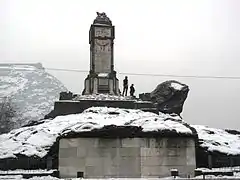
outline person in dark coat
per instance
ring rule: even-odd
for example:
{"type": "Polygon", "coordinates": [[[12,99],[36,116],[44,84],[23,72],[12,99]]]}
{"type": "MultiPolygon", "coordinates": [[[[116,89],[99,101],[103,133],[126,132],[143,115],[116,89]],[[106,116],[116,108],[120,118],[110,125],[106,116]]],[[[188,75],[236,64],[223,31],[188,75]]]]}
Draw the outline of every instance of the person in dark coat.
{"type": "Polygon", "coordinates": [[[134,96],[135,90],[134,85],[133,83],[130,87],[130,95],[133,96],[134,96]]]}
{"type": "Polygon", "coordinates": [[[128,86],[128,78],[126,75],[125,78],[123,81],[123,94],[121,95],[125,96],[123,95],[127,96],[128,86]]]}

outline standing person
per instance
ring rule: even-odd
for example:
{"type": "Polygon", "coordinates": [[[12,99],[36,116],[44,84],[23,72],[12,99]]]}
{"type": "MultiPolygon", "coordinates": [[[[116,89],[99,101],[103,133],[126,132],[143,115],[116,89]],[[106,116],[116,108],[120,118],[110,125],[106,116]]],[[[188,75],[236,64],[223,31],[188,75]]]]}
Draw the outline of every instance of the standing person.
{"type": "Polygon", "coordinates": [[[123,81],[123,95],[122,93],[123,97],[125,92],[125,96],[127,96],[128,86],[128,78],[126,75],[125,78],[123,81]]]}
{"type": "Polygon", "coordinates": [[[133,98],[135,91],[134,85],[133,83],[130,87],[130,94],[133,98]]]}

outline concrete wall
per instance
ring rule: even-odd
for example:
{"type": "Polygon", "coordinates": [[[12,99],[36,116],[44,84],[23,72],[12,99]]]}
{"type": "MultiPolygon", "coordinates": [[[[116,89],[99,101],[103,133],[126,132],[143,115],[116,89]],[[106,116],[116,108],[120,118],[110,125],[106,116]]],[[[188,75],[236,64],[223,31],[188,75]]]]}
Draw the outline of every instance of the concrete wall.
{"type": "Polygon", "coordinates": [[[170,176],[170,169],[177,168],[179,171],[180,176],[185,177],[190,174],[192,177],[195,167],[196,169],[195,154],[195,144],[194,139],[188,138],[133,138],[115,139],[93,138],[65,138],[60,140],[59,149],[59,166],[60,176],[63,178],[69,178],[76,177],[79,171],[84,172],[84,177],[87,178],[126,177],[132,178],[143,177],[163,177],[170,176]]]}

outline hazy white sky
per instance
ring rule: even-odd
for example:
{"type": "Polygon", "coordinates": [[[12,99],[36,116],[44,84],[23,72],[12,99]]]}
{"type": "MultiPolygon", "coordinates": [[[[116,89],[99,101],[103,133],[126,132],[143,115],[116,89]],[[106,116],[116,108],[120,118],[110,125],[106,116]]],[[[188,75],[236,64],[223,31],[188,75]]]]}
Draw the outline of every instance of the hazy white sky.
{"type": "MultiPolygon", "coordinates": [[[[88,34],[89,28],[96,15],[96,11],[104,11],[111,19],[116,28],[115,51],[115,68],[117,72],[164,74],[191,75],[240,76],[239,68],[240,50],[240,0],[234,0],[123,0],[119,1],[107,0],[90,0],[86,1],[80,0],[0,0],[0,62],[42,62],[45,67],[89,70],[89,53],[88,34]]],[[[190,92],[184,108],[183,116],[186,121],[193,124],[204,124],[214,127],[231,128],[240,129],[240,120],[238,116],[240,96],[240,80],[234,80],[175,78],[190,86],[190,92]]],[[[82,92],[84,79],[87,73],[76,73],[49,71],[62,81],[73,92],[82,92]]],[[[130,81],[135,84],[138,93],[152,91],[160,82],[173,78],[129,76],[130,81]]],[[[123,77],[118,75],[121,83],[123,77]]]]}

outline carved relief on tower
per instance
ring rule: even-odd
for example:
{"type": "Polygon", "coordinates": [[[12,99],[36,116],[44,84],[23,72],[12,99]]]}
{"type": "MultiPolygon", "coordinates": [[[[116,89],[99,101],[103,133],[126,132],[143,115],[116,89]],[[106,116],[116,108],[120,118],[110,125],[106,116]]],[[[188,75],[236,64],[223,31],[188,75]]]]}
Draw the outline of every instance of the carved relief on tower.
{"type": "Polygon", "coordinates": [[[101,40],[103,39],[96,39],[95,41],[95,45],[94,47],[95,53],[111,53],[112,50],[111,45],[111,40],[107,39],[101,40]]]}
{"type": "Polygon", "coordinates": [[[96,38],[94,46],[95,64],[95,72],[100,73],[104,73],[102,72],[109,73],[111,72],[111,66],[112,60],[111,62],[112,55],[111,40],[109,39],[105,40],[97,39],[96,38]]]}
{"type": "Polygon", "coordinates": [[[95,37],[111,37],[111,29],[110,28],[96,27],[95,28],[95,37]]]}

